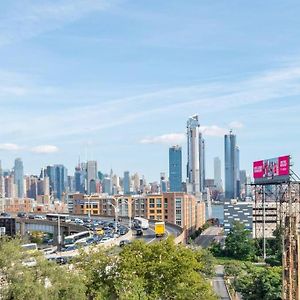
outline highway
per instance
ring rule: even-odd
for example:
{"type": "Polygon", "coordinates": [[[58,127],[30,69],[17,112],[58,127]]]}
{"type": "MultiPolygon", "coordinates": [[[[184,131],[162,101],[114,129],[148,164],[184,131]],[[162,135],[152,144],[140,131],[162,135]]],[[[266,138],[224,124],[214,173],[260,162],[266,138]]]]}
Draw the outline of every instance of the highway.
{"type": "Polygon", "coordinates": [[[212,242],[213,242],[214,238],[220,235],[222,231],[222,229],[221,227],[213,226],[214,227],[210,227],[207,229],[199,236],[195,239],[195,243],[203,248],[205,248],[209,247],[212,242]]]}
{"type": "Polygon", "coordinates": [[[226,287],[224,279],[224,266],[219,265],[217,266],[216,267],[216,277],[214,277],[212,281],[214,290],[218,297],[222,300],[231,300],[231,298],[226,287]]]}

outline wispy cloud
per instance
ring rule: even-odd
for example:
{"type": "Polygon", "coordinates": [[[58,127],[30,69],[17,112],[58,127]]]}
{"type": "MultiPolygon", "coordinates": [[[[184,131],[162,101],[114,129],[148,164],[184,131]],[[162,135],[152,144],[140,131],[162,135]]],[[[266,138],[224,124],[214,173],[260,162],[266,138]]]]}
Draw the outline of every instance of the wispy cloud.
{"type": "Polygon", "coordinates": [[[38,154],[48,154],[55,153],[59,151],[58,147],[57,147],[53,145],[39,145],[41,146],[37,146],[30,149],[31,152],[38,154]]]}
{"type": "MultiPolygon", "coordinates": [[[[261,73],[246,79],[228,82],[224,81],[171,88],[154,91],[150,93],[139,94],[109,101],[99,100],[97,104],[76,107],[72,106],[59,111],[55,110],[49,113],[34,114],[30,115],[30,122],[26,122],[28,115],[21,115],[19,120],[12,120],[5,116],[0,121],[0,127],[10,122],[10,131],[22,130],[24,137],[35,142],[52,138],[88,135],[109,128],[119,127],[143,119],[148,119],[153,116],[178,114],[184,118],[188,112],[197,113],[201,107],[201,114],[232,110],[232,109],[296,95],[300,95],[300,66],[296,65],[261,73]]],[[[238,129],[242,127],[242,122],[234,121],[225,128],[216,125],[202,126],[203,134],[213,136],[222,136],[229,128],[238,129]]],[[[54,95],[49,96],[48,100],[65,98],[64,91],[58,89],[54,95]]],[[[68,102],[72,101],[73,97],[69,94],[68,102]]],[[[4,139],[3,135],[8,134],[3,132],[0,136],[4,139]]],[[[168,136],[160,139],[168,140],[168,136]]],[[[178,135],[174,142],[178,141],[178,135]]]]}
{"type": "Polygon", "coordinates": [[[23,146],[17,144],[11,143],[2,143],[4,144],[0,144],[0,151],[16,152],[20,151],[25,152],[31,152],[37,154],[50,154],[55,153],[59,151],[59,149],[57,146],[51,145],[41,145],[33,147],[23,146]]]}
{"type": "Polygon", "coordinates": [[[2,143],[4,144],[0,144],[0,151],[18,151],[22,149],[23,148],[19,146],[19,145],[11,143],[2,143]]]}
{"type": "Polygon", "coordinates": [[[8,8],[6,14],[1,16],[0,27],[0,45],[8,44],[17,41],[31,38],[45,32],[51,31],[61,27],[68,23],[73,22],[94,12],[108,9],[115,1],[101,0],[64,0],[54,1],[50,0],[44,1],[30,1],[21,1],[16,4],[12,3],[8,8]]]}

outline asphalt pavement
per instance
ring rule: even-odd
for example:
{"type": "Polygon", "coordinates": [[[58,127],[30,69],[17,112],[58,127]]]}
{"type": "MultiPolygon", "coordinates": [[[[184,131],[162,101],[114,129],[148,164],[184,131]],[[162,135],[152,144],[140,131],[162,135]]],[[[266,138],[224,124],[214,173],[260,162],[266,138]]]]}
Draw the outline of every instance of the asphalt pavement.
{"type": "Polygon", "coordinates": [[[222,231],[222,229],[221,227],[213,226],[207,229],[199,236],[195,239],[195,243],[203,248],[205,248],[209,247],[212,242],[213,242],[214,238],[220,235],[222,231]]]}
{"type": "Polygon", "coordinates": [[[213,287],[215,292],[219,298],[219,299],[224,300],[231,300],[231,298],[226,287],[224,279],[224,266],[218,265],[217,265],[215,269],[216,271],[216,275],[213,279],[212,284],[213,282],[213,287]]]}

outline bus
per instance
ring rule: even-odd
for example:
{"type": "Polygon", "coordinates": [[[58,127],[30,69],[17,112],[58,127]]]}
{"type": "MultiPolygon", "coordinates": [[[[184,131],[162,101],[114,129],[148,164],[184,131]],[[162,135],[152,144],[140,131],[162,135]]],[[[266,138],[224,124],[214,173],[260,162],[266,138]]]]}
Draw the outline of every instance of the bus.
{"type": "Polygon", "coordinates": [[[68,236],[67,235],[64,239],[64,246],[67,247],[73,246],[76,244],[84,243],[88,238],[93,236],[93,232],[91,231],[86,231],[78,233],[68,236]]]}
{"type": "Polygon", "coordinates": [[[69,215],[65,214],[56,214],[52,213],[54,214],[46,214],[46,219],[50,221],[56,221],[56,222],[58,221],[58,217],[59,217],[61,222],[70,222],[71,220],[69,215]]]}
{"type": "Polygon", "coordinates": [[[142,229],[147,230],[149,228],[149,224],[148,220],[140,217],[135,217],[134,219],[134,223],[135,227],[140,226],[142,229]]]}

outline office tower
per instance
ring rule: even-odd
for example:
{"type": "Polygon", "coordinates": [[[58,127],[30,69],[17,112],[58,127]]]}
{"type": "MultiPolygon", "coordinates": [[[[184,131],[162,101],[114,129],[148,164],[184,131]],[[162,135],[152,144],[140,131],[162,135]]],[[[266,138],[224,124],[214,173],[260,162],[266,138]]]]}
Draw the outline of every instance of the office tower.
{"type": "Polygon", "coordinates": [[[67,168],[62,165],[54,165],[55,173],[55,180],[54,187],[55,195],[57,199],[62,200],[63,195],[66,191],[67,189],[68,181],[67,168]]]}
{"type": "Polygon", "coordinates": [[[221,171],[221,161],[219,157],[215,157],[214,160],[214,183],[216,187],[217,190],[220,191],[222,190],[222,186],[221,171]]]}
{"type": "Polygon", "coordinates": [[[170,147],[169,150],[169,174],[170,188],[170,192],[178,192],[182,191],[182,148],[177,145],[176,146],[170,147]]]}
{"type": "Polygon", "coordinates": [[[111,178],[107,176],[107,177],[104,178],[102,182],[103,186],[103,192],[108,194],[111,195],[112,195],[112,182],[111,178]]]}
{"type": "Polygon", "coordinates": [[[160,173],[160,188],[161,192],[165,193],[166,191],[167,193],[168,187],[168,182],[166,178],[166,176],[164,172],[160,173]]]}
{"type": "Polygon", "coordinates": [[[139,173],[135,173],[132,177],[133,187],[133,192],[135,193],[139,193],[140,191],[140,178],[138,174],[139,173]]]}
{"type": "Polygon", "coordinates": [[[124,173],[123,184],[123,190],[125,195],[128,194],[130,194],[130,175],[129,171],[125,171],[124,173]]]}
{"type": "MultiPolygon", "coordinates": [[[[87,161],[86,165],[87,179],[87,193],[90,194],[94,191],[91,190],[91,181],[96,182],[97,180],[98,171],[97,168],[97,161],[87,161]]],[[[93,185],[94,188],[94,183],[92,183],[93,185]]]]}
{"type": "Polygon", "coordinates": [[[14,167],[14,182],[16,186],[17,190],[17,197],[19,198],[23,198],[24,196],[24,174],[23,163],[21,159],[20,158],[16,158],[15,160],[14,167]]]}
{"type": "Polygon", "coordinates": [[[228,199],[238,198],[240,195],[240,191],[239,168],[239,149],[236,144],[236,135],[232,134],[231,130],[230,133],[225,135],[224,137],[225,159],[225,198],[228,199]]]}
{"type": "Polygon", "coordinates": [[[200,197],[200,193],[204,191],[205,183],[205,142],[200,131],[200,126],[197,115],[196,115],[189,118],[187,122],[187,162],[187,192],[192,193],[198,197],[200,197]]]}
{"type": "Polygon", "coordinates": [[[80,162],[77,167],[76,166],[74,175],[75,185],[75,191],[81,193],[85,193],[85,180],[86,174],[85,170],[81,168],[80,162]]]}

